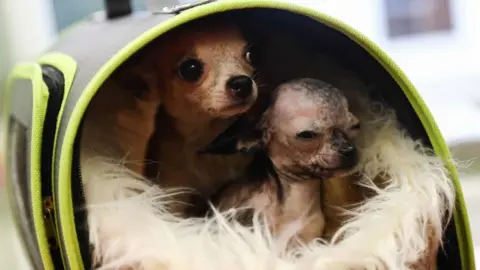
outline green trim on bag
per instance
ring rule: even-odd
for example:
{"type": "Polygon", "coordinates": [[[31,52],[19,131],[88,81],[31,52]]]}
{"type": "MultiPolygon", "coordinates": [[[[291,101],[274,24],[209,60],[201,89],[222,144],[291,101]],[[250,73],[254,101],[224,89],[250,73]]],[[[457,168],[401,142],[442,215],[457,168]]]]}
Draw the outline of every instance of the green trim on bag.
{"type": "MultiPolygon", "coordinates": [[[[55,178],[55,164],[54,160],[55,156],[57,143],[58,131],[64,110],[65,104],[69,93],[71,89],[77,68],[77,64],[75,60],[71,57],[67,55],[60,53],[53,52],[43,55],[39,60],[40,64],[50,65],[56,68],[61,71],[64,77],[64,93],[62,103],[58,115],[54,140],[53,147],[52,166],[51,170],[52,184],[51,182],[53,202],[54,204],[54,209],[57,209],[55,197],[55,185],[56,187],[55,178]]],[[[57,211],[54,211],[55,215],[56,236],[58,242],[60,238],[58,227],[58,215],[57,211]]],[[[62,253],[62,262],[66,269],[66,263],[63,258],[67,258],[60,247],[62,253]]]]}
{"type": "Polygon", "coordinates": [[[437,155],[442,158],[453,182],[456,193],[456,206],[453,213],[455,227],[458,237],[458,241],[459,251],[462,263],[462,269],[467,270],[475,269],[475,264],[471,230],[466,205],[459,180],[459,176],[455,166],[449,149],[430,111],[412,83],[408,80],[405,74],[392,61],[385,53],[374,48],[371,49],[378,54],[376,58],[372,52],[365,48],[391,75],[404,92],[423,125],[432,144],[434,150],[437,155]]]}
{"type": "Polygon", "coordinates": [[[45,269],[53,269],[53,263],[46,234],[43,213],[43,200],[41,192],[41,158],[42,136],[49,95],[48,87],[44,82],[40,65],[33,63],[22,63],[15,66],[9,78],[7,89],[11,89],[14,79],[23,79],[31,81],[33,94],[33,105],[31,129],[30,162],[31,169],[30,172],[30,182],[32,214],[39,249],[43,265],[45,269]]]}
{"type": "Polygon", "coordinates": [[[247,0],[232,0],[215,2],[187,10],[142,34],[114,55],[97,73],[91,80],[80,97],[73,111],[66,130],[64,144],[62,145],[60,167],[60,179],[63,179],[58,183],[60,204],[67,206],[62,208],[63,212],[59,213],[62,220],[61,224],[65,239],[66,255],[72,262],[73,269],[79,269],[83,268],[79,249],[74,220],[71,189],[72,147],[82,118],[88,105],[98,89],[106,79],[122,62],[149,42],[167,31],[190,21],[204,16],[226,11],[251,8],[268,8],[288,11],[309,17],[315,20],[341,32],[361,46],[384,67],[399,85],[410,102],[423,125],[431,141],[436,154],[445,160],[446,166],[449,170],[456,189],[457,198],[454,216],[459,245],[459,250],[462,262],[462,269],[466,270],[475,269],[470,229],[464,201],[458,180],[458,175],[451,161],[450,153],[430,112],[412,84],[400,69],[380,48],[358,31],[338,20],[325,14],[303,7],[292,4],[266,0],[251,1],[247,0]]]}
{"type": "Polygon", "coordinates": [[[475,269],[475,265],[471,229],[466,206],[459,180],[459,176],[455,166],[449,149],[430,111],[414,86],[397,64],[382,50],[365,36],[351,27],[329,16],[303,8],[299,8],[305,12],[300,13],[327,25],[341,32],[350,38],[367,51],[390,74],[403,91],[423,125],[432,144],[434,152],[444,160],[447,169],[448,169],[456,191],[456,207],[453,214],[458,239],[459,251],[462,263],[462,269],[467,270],[475,269]]]}
{"type": "Polygon", "coordinates": [[[462,265],[462,269],[467,270],[475,269],[475,265],[471,229],[466,206],[459,180],[459,176],[455,166],[449,149],[430,111],[414,86],[403,71],[399,67],[389,56],[374,43],[358,31],[333,18],[328,19],[326,15],[320,15],[318,18],[314,13],[310,11],[312,19],[322,22],[346,35],[367,51],[390,74],[403,91],[420,120],[427,133],[436,154],[443,159],[446,167],[449,171],[452,182],[453,181],[456,193],[456,206],[453,214],[455,226],[458,237],[459,253],[461,257],[462,265]],[[326,19],[330,21],[323,21],[326,19]]]}

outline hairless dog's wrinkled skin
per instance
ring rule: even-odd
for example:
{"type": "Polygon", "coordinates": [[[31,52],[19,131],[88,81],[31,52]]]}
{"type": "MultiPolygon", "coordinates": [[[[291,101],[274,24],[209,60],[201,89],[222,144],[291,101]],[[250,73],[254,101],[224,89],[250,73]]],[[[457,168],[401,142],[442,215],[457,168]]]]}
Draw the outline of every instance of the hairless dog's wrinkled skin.
{"type": "Polygon", "coordinates": [[[248,128],[236,137],[232,152],[238,151],[256,154],[258,159],[244,179],[227,186],[212,198],[213,203],[220,211],[245,207],[249,210],[239,217],[241,221],[247,223],[254,211],[260,213],[267,219],[272,234],[277,236],[290,233],[298,237],[301,242],[308,242],[316,238],[321,237],[325,223],[322,207],[321,190],[322,180],[349,175],[357,163],[357,151],[352,142],[359,130],[359,121],[349,110],[347,99],[338,89],[319,80],[305,78],[291,81],[280,85],[273,94],[271,104],[254,128],[248,128]],[[288,229],[297,231],[293,233],[288,229]]]}

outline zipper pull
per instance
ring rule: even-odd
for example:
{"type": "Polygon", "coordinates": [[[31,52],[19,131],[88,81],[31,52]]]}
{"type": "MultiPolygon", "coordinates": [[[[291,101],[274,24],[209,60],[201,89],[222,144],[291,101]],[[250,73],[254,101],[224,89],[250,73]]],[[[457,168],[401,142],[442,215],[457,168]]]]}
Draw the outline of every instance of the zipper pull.
{"type": "Polygon", "coordinates": [[[54,249],[52,250],[58,249],[59,245],[58,245],[56,228],[55,223],[54,210],[54,206],[53,201],[51,196],[49,196],[44,199],[43,204],[43,211],[46,234],[50,249],[54,249]]]}

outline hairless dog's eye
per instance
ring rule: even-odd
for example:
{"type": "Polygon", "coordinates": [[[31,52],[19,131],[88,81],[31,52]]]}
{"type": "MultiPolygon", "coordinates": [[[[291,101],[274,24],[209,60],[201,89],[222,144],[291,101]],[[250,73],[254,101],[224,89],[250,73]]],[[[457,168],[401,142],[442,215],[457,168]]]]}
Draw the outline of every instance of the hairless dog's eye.
{"type": "Polygon", "coordinates": [[[358,123],[354,125],[349,129],[354,130],[359,130],[360,128],[360,124],[358,123]]]}
{"type": "Polygon", "coordinates": [[[296,136],[297,138],[302,139],[312,139],[317,137],[318,135],[319,134],[313,131],[303,131],[296,134],[296,136]]]}

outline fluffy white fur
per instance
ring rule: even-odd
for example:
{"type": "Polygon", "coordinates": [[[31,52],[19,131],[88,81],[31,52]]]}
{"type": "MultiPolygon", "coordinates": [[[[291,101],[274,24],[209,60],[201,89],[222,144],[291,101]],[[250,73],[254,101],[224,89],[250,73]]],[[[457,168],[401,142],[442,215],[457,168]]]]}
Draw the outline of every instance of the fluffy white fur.
{"type": "Polygon", "coordinates": [[[454,191],[447,171],[439,158],[429,155],[430,150],[409,138],[407,134],[398,128],[395,115],[390,111],[368,104],[366,112],[360,116],[363,124],[359,143],[362,155],[358,170],[364,173],[361,183],[377,193],[350,213],[352,219],[334,236],[335,244],[316,242],[295,251],[284,253],[285,239],[273,239],[264,228],[262,220],[257,219],[252,228],[243,227],[230,218],[231,213],[217,213],[212,219],[178,219],[169,214],[165,205],[171,193],[184,191],[168,191],[152,185],[126,168],[125,163],[129,156],[120,145],[114,146],[114,128],[99,124],[100,119],[89,120],[87,115],[82,141],[82,171],[88,210],[88,222],[90,230],[90,240],[94,247],[97,258],[102,264],[99,269],[170,269],[174,270],[195,269],[229,269],[234,270],[269,269],[287,270],[300,269],[408,269],[408,265],[418,260],[426,252],[428,240],[428,225],[433,229],[437,238],[441,237],[444,227],[443,218],[450,213],[454,205],[454,191]]]}

